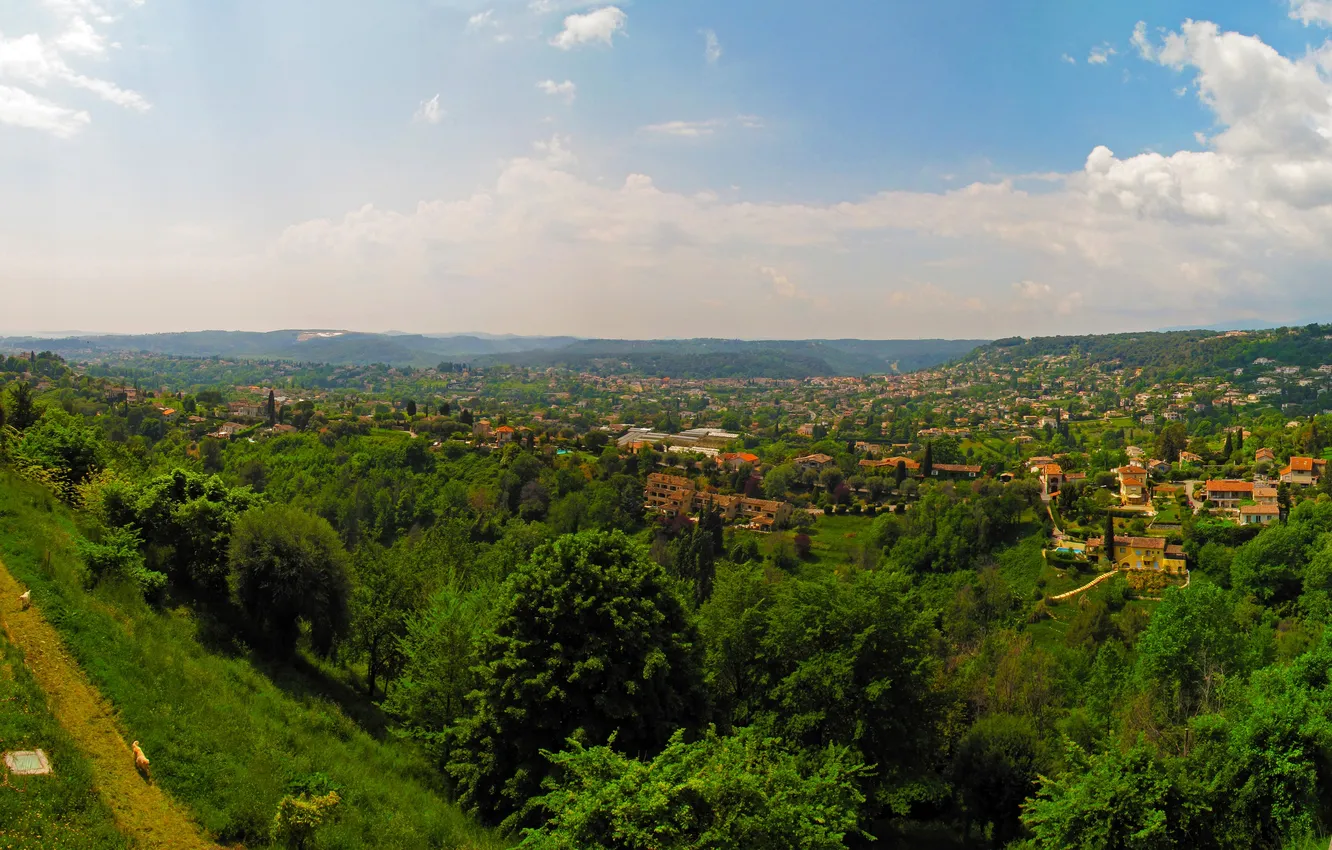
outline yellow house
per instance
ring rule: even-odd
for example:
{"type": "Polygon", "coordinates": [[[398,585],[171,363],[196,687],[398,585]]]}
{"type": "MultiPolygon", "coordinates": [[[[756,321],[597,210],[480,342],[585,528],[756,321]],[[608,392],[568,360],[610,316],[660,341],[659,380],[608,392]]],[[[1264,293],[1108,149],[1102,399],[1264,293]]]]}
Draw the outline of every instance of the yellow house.
{"type": "MultiPolygon", "coordinates": [[[[1164,538],[1143,538],[1115,535],[1115,564],[1116,569],[1141,570],[1152,570],[1175,574],[1185,572],[1187,567],[1185,555],[1181,546],[1168,545],[1164,538]]],[[[1091,558],[1103,554],[1104,538],[1094,537],[1087,540],[1087,553],[1091,558]]]]}

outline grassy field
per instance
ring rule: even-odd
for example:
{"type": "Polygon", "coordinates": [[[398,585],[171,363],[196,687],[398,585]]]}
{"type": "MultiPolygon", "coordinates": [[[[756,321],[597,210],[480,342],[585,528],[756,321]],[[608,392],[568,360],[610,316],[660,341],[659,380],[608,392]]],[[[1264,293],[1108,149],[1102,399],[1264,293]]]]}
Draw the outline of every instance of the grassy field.
{"type": "Polygon", "coordinates": [[[50,712],[46,698],[25,667],[22,655],[0,631],[0,751],[43,749],[54,768],[51,775],[26,777],[9,776],[0,787],[0,850],[118,850],[132,845],[116,828],[111,813],[95,791],[91,766],[50,712]]]}
{"type": "Polygon", "coordinates": [[[0,474],[0,554],[15,577],[32,588],[34,601],[56,628],[94,684],[114,704],[127,731],[152,755],[155,781],[188,807],[207,832],[222,842],[242,842],[249,848],[265,847],[278,802],[293,781],[321,772],[340,788],[344,801],[334,822],[320,830],[317,848],[499,848],[506,844],[473,824],[434,785],[434,773],[415,750],[383,733],[376,739],[350,717],[368,715],[372,707],[355,704],[357,697],[311,671],[262,665],[241,646],[217,653],[204,648],[204,627],[184,609],[156,611],[128,593],[105,589],[83,591],[72,543],[73,521],[44,490],[0,474]]]}
{"type": "MultiPolygon", "coordinates": [[[[827,567],[838,567],[854,561],[862,548],[870,543],[870,530],[876,517],[848,515],[826,515],[818,518],[814,526],[809,532],[811,544],[810,556],[805,563],[827,567]]],[[[792,542],[797,532],[788,530],[779,532],[763,533],[737,529],[736,535],[750,535],[757,539],[761,553],[767,556],[780,541],[792,542]]]]}

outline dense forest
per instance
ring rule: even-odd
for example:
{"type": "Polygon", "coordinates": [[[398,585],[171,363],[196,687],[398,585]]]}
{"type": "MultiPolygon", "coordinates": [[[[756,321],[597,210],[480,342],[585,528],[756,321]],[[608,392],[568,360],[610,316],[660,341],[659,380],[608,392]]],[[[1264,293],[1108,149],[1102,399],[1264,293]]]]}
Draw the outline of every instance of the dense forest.
{"type": "MultiPolygon", "coordinates": [[[[913,481],[911,509],[856,517],[855,533],[825,532],[811,514],[767,535],[728,526],[715,513],[664,522],[643,511],[644,478],[667,460],[647,446],[631,453],[591,439],[559,452],[520,441],[492,450],[364,428],[312,428],[248,439],[193,438],[180,428],[127,429],[127,403],[108,402],[98,380],[45,356],[7,360],[0,451],[9,516],[36,486],[59,503],[30,509],[72,515],[77,581],[106,610],[149,610],[157,629],[188,615],[214,653],[255,658],[269,677],[307,666],[350,691],[339,698],[367,709],[420,757],[428,780],[506,841],[534,848],[1134,847],[1282,848],[1326,838],[1332,812],[1332,500],[1321,494],[1297,502],[1284,523],[1242,536],[1190,519],[1179,533],[1195,564],[1189,585],[1153,596],[1111,581],[1067,604],[1052,603],[1044,579],[1050,520],[1032,480],[913,481]],[[812,557],[809,536],[838,542],[838,554],[812,557]]],[[[199,806],[213,835],[256,848],[283,840],[272,818],[287,797],[316,810],[338,777],[218,789],[209,802],[187,773],[163,774],[164,787],[199,806]]],[[[392,803],[343,790],[341,826],[330,822],[326,846],[367,846],[392,803]]],[[[744,489],[749,475],[731,476],[702,460],[674,459],[674,472],[744,489]]],[[[440,846],[387,831],[379,846],[440,846]]],[[[76,631],[98,616],[92,609],[61,620],[76,631]]],[[[22,538],[26,522],[0,526],[0,539],[22,538]]],[[[60,600],[53,578],[38,602],[60,600]]],[[[793,482],[764,482],[774,496],[793,482]]],[[[206,758],[177,745],[178,759],[206,758]]]]}

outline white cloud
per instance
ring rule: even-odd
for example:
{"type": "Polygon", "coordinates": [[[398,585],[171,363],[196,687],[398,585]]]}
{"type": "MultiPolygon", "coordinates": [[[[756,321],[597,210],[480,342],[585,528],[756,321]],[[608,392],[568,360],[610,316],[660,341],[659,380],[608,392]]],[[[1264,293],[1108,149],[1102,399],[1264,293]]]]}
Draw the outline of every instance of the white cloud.
{"type": "Polygon", "coordinates": [[[1041,283],[1030,280],[1025,280],[1012,285],[1014,290],[1018,297],[1029,300],[1042,300],[1047,298],[1052,294],[1052,289],[1049,284],[1041,283]]]}
{"type": "Polygon", "coordinates": [[[649,125],[642,128],[642,132],[653,134],[691,138],[695,138],[711,135],[725,123],[718,118],[704,121],[672,121],[649,125]]]}
{"type": "MultiPolygon", "coordinates": [[[[86,76],[73,70],[64,59],[59,48],[59,40],[48,42],[35,32],[16,38],[9,38],[0,33],[0,80],[46,89],[56,86],[62,86],[87,91],[109,103],[139,112],[147,112],[151,106],[144,97],[137,92],[125,89],[108,80],[86,76]]],[[[58,112],[46,112],[52,115],[81,116],[77,123],[57,122],[57,126],[67,129],[84,125],[90,121],[88,113],[34,97],[29,101],[11,94],[12,102],[45,103],[58,112]]]]}
{"type": "Polygon", "coordinates": [[[99,33],[81,16],[77,16],[72,19],[64,32],[58,36],[55,42],[56,48],[63,52],[92,56],[100,55],[106,52],[106,38],[99,33]]]}
{"type": "Polygon", "coordinates": [[[1327,25],[1332,24],[1332,0],[1290,0],[1289,17],[1302,22],[1307,28],[1310,24],[1327,25]]]}
{"type": "Polygon", "coordinates": [[[92,121],[87,111],[76,111],[36,97],[28,92],[11,86],[0,85],[0,123],[23,128],[45,131],[59,138],[68,138],[76,134],[92,121]]]}
{"type": "Polygon", "coordinates": [[[1066,52],[1060,55],[1060,60],[1068,64],[1076,64],[1077,60],[1066,52]]]}
{"type": "Polygon", "coordinates": [[[1117,50],[1108,42],[1096,47],[1092,48],[1086,60],[1089,64],[1106,64],[1110,57],[1117,55],[1117,50]]]}
{"type": "Polygon", "coordinates": [[[737,116],[736,120],[742,128],[751,129],[761,129],[765,127],[765,123],[762,116],[742,114],[737,116]]]}
{"type": "Polygon", "coordinates": [[[577,89],[576,84],[568,80],[558,83],[550,79],[548,79],[537,83],[537,88],[546,94],[564,99],[565,102],[571,104],[575,100],[577,89]]]}
{"type": "Polygon", "coordinates": [[[707,29],[702,31],[705,43],[705,58],[708,63],[715,64],[721,58],[723,51],[715,31],[711,29],[707,29]]]}
{"type": "Polygon", "coordinates": [[[500,24],[493,16],[493,10],[488,9],[474,14],[469,17],[466,27],[467,30],[474,32],[490,27],[496,27],[500,24]]]}
{"type": "Polygon", "coordinates": [[[565,17],[563,30],[549,41],[552,45],[564,50],[569,50],[580,45],[591,44],[600,42],[610,46],[614,35],[618,32],[623,33],[627,22],[627,14],[615,6],[609,6],[584,14],[573,14],[565,17]]]}
{"type": "Polygon", "coordinates": [[[438,93],[430,99],[422,101],[413,115],[413,123],[424,123],[434,125],[439,123],[447,113],[440,106],[440,96],[438,93]]]}
{"type": "Polygon", "coordinates": [[[544,164],[556,169],[565,169],[577,163],[576,158],[569,146],[569,137],[556,134],[548,140],[540,140],[533,143],[534,150],[543,155],[542,160],[544,164]]]}
{"type": "Polygon", "coordinates": [[[1131,44],[1137,49],[1141,57],[1149,61],[1155,61],[1155,49],[1148,39],[1146,31],[1146,23],[1143,21],[1138,21],[1135,26],[1130,39],[1131,44]]]}

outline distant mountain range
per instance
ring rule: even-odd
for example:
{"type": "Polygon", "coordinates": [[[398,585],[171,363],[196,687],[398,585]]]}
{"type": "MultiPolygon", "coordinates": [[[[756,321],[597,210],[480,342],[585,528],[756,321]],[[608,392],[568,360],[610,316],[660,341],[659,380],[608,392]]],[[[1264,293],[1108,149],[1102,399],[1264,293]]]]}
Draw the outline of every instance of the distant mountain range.
{"type": "Polygon", "coordinates": [[[676,377],[748,377],[793,378],[855,375],[924,369],[965,356],[986,340],[729,340],[723,339],[621,340],[479,334],[435,335],[397,333],[366,333],[328,329],[292,330],[265,332],[209,331],[137,335],[81,335],[58,338],[30,336],[0,338],[0,350],[50,350],[74,360],[125,353],[244,359],[279,359],[338,364],[384,363],[402,366],[433,366],[444,361],[484,365],[507,364],[537,367],[560,366],[587,371],[612,371],[676,377]]]}

